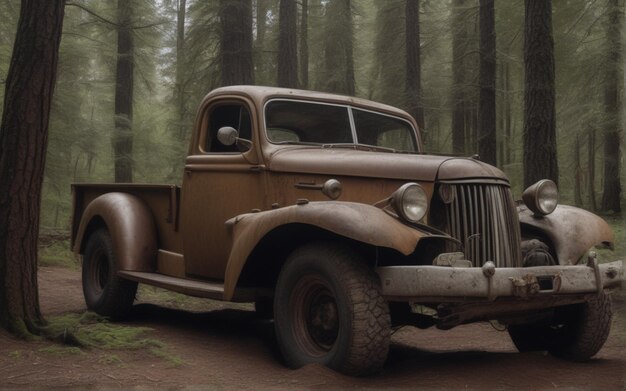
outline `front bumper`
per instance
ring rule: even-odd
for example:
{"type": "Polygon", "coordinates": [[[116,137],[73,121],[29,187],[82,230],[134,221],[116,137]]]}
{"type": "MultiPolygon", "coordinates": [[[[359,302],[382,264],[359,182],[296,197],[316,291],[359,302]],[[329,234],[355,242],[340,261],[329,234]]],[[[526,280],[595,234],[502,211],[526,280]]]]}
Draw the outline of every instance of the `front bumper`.
{"type": "Polygon", "coordinates": [[[599,293],[605,289],[618,288],[621,284],[624,273],[623,261],[600,264],[592,254],[585,264],[572,266],[547,266],[520,268],[497,268],[489,261],[482,267],[412,266],[396,266],[380,267],[376,269],[381,281],[383,296],[392,301],[433,302],[466,301],[471,298],[494,300],[498,298],[538,298],[542,296],[551,297],[566,295],[599,293]]]}

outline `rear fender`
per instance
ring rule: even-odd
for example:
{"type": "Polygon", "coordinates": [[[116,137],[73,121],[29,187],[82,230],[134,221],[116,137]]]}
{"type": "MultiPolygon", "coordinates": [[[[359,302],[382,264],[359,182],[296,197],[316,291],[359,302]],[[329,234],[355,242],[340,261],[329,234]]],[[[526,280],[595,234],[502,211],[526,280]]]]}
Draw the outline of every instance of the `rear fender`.
{"type": "Polygon", "coordinates": [[[224,292],[226,300],[230,300],[233,295],[238,279],[247,260],[259,242],[269,233],[276,228],[288,224],[298,223],[314,226],[343,237],[378,247],[385,247],[394,249],[406,256],[412,254],[421,238],[428,234],[409,227],[403,224],[377,207],[369,205],[357,203],[333,201],[313,202],[302,205],[296,205],[274,210],[236,216],[225,223],[232,229],[233,245],[226,269],[224,292]]]}
{"type": "Polygon", "coordinates": [[[536,216],[524,206],[519,207],[519,217],[523,236],[525,232],[538,232],[546,237],[551,241],[556,253],[560,265],[576,264],[587,251],[594,246],[603,246],[613,249],[614,240],[612,229],[602,218],[588,211],[575,207],[563,205],[558,205],[554,212],[546,216],[536,216]]]}
{"type": "Polygon", "coordinates": [[[155,223],[151,212],[147,205],[138,197],[127,193],[111,192],[102,195],[94,199],[86,208],[82,215],[73,250],[77,254],[82,254],[90,234],[103,222],[111,237],[118,264],[118,269],[128,271],[154,271],[156,266],[157,244],[157,233],[155,223]]]}

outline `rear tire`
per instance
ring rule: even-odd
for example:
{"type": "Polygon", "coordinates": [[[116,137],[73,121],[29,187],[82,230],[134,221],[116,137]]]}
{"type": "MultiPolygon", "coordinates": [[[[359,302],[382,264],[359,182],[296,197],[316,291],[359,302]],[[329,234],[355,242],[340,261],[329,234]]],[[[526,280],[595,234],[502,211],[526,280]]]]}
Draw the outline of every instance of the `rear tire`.
{"type": "Polygon", "coordinates": [[[122,278],[117,275],[118,268],[110,234],[106,229],[99,229],[90,236],[86,245],[83,257],[82,279],[83,291],[87,308],[101,315],[116,319],[120,319],[126,316],[132,307],[137,289],[137,283],[122,278]]]}
{"type": "Polygon", "coordinates": [[[279,346],[287,365],[296,368],[312,363],[320,363],[340,372],[351,375],[366,375],[375,373],[381,369],[388,355],[390,336],[390,319],[388,305],[382,296],[379,278],[372,269],[367,266],[359,256],[349,249],[333,243],[318,243],[301,247],[291,254],[281,271],[276,288],[274,306],[275,329],[279,346]]]}

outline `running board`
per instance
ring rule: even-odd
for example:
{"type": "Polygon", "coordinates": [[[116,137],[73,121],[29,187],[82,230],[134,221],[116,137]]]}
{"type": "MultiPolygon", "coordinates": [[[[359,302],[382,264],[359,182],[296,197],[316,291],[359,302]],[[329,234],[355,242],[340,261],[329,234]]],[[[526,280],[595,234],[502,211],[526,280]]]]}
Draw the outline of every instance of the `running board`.
{"type": "Polygon", "coordinates": [[[224,286],[223,284],[186,279],[174,277],[157,273],[128,271],[118,271],[118,275],[126,279],[139,282],[177,292],[191,296],[223,300],[224,286]]]}

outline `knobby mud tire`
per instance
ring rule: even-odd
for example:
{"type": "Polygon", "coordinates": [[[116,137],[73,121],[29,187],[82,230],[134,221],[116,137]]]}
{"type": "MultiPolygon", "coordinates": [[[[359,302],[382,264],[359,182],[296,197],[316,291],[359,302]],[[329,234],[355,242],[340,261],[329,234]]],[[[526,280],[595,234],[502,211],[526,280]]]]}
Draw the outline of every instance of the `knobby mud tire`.
{"type": "Polygon", "coordinates": [[[287,365],[296,368],[312,363],[319,363],[345,374],[359,376],[369,375],[380,371],[388,356],[391,327],[388,304],[382,296],[379,278],[354,251],[335,243],[317,243],[300,247],[290,255],[280,274],[275,293],[274,309],[275,329],[279,346],[287,365]]]}
{"type": "Polygon", "coordinates": [[[610,295],[603,293],[585,303],[557,309],[556,317],[562,319],[562,324],[548,344],[548,350],[552,355],[569,360],[578,362],[585,361],[594,356],[602,348],[608,337],[610,330],[612,318],[612,308],[610,295]]]}
{"type": "Polygon", "coordinates": [[[560,307],[555,308],[551,322],[521,325],[510,325],[508,330],[512,340],[520,352],[547,350],[554,356],[577,362],[586,361],[598,353],[608,338],[612,318],[611,297],[604,292],[585,303],[560,307]]]}
{"type": "Polygon", "coordinates": [[[137,283],[122,278],[117,275],[118,268],[110,234],[105,228],[96,231],[89,237],[83,257],[82,278],[83,292],[88,309],[101,315],[115,319],[121,319],[127,316],[131,309],[134,301],[137,289],[137,283]]]}

